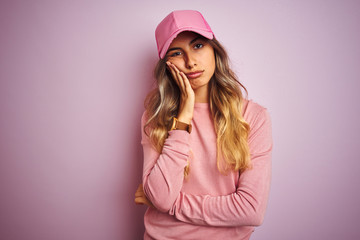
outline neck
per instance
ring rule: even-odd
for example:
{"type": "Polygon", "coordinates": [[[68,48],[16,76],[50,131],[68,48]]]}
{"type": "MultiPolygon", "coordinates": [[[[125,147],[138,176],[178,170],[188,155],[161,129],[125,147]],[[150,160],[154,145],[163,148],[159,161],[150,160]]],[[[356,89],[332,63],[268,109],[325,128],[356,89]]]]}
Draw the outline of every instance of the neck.
{"type": "Polygon", "coordinates": [[[198,103],[205,103],[209,102],[209,86],[207,83],[207,85],[194,90],[195,96],[195,102],[198,103]]]}

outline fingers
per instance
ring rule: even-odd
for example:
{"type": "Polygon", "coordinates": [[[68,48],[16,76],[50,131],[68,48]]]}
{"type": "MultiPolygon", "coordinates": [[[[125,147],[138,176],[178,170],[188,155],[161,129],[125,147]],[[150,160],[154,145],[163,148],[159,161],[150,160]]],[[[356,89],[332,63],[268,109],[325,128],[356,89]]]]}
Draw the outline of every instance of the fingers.
{"type": "Polygon", "coordinates": [[[135,197],[140,197],[146,195],[144,193],[142,184],[139,184],[139,185],[135,193],[135,197]]]}
{"type": "Polygon", "coordinates": [[[153,204],[145,197],[147,196],[138,196],[140,197],[135,197],[135,201],[134,199],[135,204],[140,205],[146,205],[150,207],[153,207],[154,208],[153,204]]]}
{"type": "Polygon", "coordinates": [[[141,184],[140,183],[136,191],[137,192],[143,192],[143,185],[141,184]]]}
{"type": "Polygon", "coordinates": [[[144,193],[142,192],[136,192],[135,194],[135,198],[139,197],[143,197],[144,195],[144,193]]]}
{"type": "Polygon", "coordinates": [[[169,62],[166,62],[171,73],[180,90],[180,102],[177,116],[179,120],[186,123],[190,123],[193,116],[193,112],[195,99],[195,95],[194,90],[193,90],[189,80],[185,74],[185,73],[180,71],[175,65],[168,61],[169,62]]]}
{"type": "Polygon", "coordinates": [[[187,85],[186,82],[188,82],[188,80],[185,74],[178,69],[175,65],[169,62],[167,62],[167,64],[172,75],[174,79],[179,87],[182,94],[184,94],[186,93],[186,89],[187,85]]]}
{"type": "Polygon", "coordinates": [[[173,77],[173,78],[179,87],[181,91],[184,87],[183,82],[180,75],[180,71],[177,69],[175,65],[169,62],[167,62],[167,64],[171,73],[173,77]]]}
{"type": "Polygon", "coordinates": [[[140,184],[137,189],[135,193],[135,200],[134,200],[137,205],[146,205],[152,207],[154,207],[152,203],[148,200],[143,190],[143,186],[144,185],[140,184]]]}
{"type": "Polygon", "coordinates": [[[146,199],[140,197],[136,197],[138,198],[135,198],[135,203],[138,205],[144,205],[146,203],[146,199]]]}
{"type": "Polygon", "coordinates": [[[181,72],[181,73],[183,76],[184,80],[185,90],[192,90],[192,88],[190,84],[190,82],[186,76],[185,73],[181,72]]]}

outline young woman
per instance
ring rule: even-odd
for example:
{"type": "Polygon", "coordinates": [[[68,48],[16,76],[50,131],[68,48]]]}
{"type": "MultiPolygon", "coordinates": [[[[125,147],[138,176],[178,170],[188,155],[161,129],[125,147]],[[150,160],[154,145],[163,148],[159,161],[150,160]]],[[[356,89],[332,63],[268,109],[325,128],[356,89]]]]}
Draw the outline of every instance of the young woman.
{"type": "Polygon", "coordinates": [[[155,76],[157,80],[157,88],[150,92],[145,101],[145,111],[142,118],[142,143],[144,155],[143,182],[135,193],[135,203],[149,205],[144,217],[146,231],[143,239],[249,239],[255,227],[262,223],[268,199],[271,175],[271,161],[272,141],[270,116],[265,108],[243,97],[242,89],[246,92],[245,87],[239,82],[229,66],[227,53],[215,37],[210,27],[201,14],[197,11],[185,10],[171,12],[158,26],[155,33],[160,60],[155,69],[155,76]]]}

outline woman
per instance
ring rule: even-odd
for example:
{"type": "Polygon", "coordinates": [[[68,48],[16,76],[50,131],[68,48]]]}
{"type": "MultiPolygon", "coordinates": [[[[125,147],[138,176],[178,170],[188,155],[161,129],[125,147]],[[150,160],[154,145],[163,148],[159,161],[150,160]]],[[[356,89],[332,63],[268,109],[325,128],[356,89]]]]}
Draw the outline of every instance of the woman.
{"type": "Polygon", "coordinates": [[[158,26],[155,32],[160,59],[154,71],[158,86],[147,97],[145,101],[146,110],[142,118],[142,143],[144,154],[143,183],[136,192],[134,201],[138,204],[145,204],[149,206],[144,217],[146,232],[143,239],[249,239],[254,227],[261,225],[264,217],[270,187],[272,142],[270,117],[266,109],[259,105],[244,98],[241,89],[247,90],[238,81],[235,75],[229,68],[227,53],[215,37],[210,27],[201,14],[197,11],[186,10],[171,12],[158,26]]]}

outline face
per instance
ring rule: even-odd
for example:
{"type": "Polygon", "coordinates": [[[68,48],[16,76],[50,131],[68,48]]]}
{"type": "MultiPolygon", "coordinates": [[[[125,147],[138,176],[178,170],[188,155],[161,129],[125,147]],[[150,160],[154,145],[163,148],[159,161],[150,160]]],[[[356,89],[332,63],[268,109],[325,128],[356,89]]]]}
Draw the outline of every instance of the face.
{"type": "Polygon", "coordinates": [[[185,73],[193,89],[197,90],[201,88],[207,88],[209,82],[214,73],[215,69],[215,59],[214,50],[212,46],[208,43],[204,37],[193,32],[186,31],[179,34],[173,41],[169,47],[165,57],[170,62],[174,64],[180,71],[185,73]]]}

